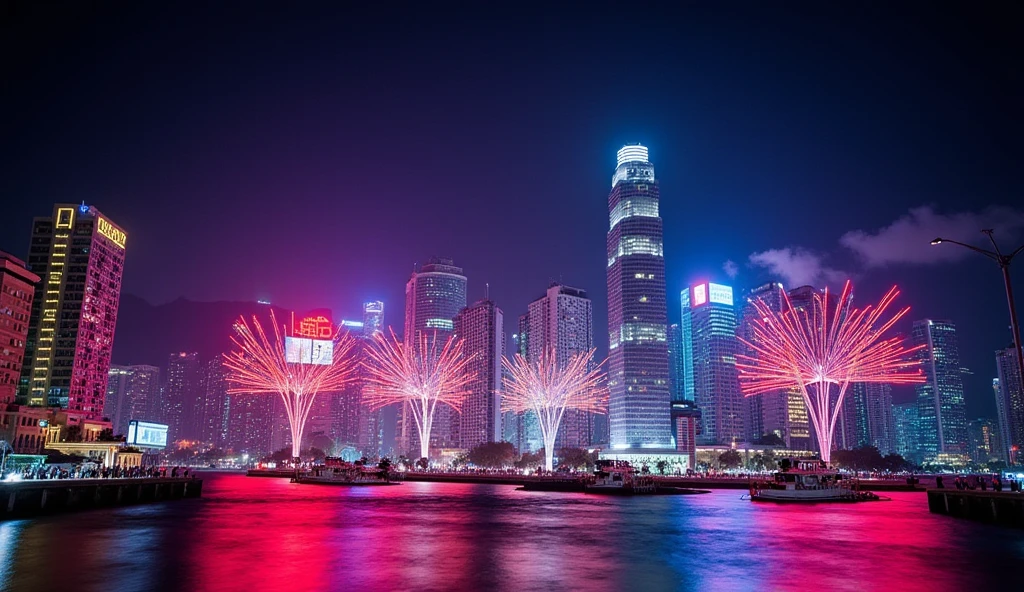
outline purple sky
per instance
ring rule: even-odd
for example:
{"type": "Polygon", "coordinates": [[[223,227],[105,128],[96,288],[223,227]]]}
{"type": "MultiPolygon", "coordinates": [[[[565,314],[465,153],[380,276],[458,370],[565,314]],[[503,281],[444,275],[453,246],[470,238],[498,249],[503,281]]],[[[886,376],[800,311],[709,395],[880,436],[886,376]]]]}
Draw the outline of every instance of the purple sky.
{"type": "Polygon", "coordinates": [[[663,7],[590,3],[586,11],[556,4],[518,5],[519,9],[335,6],[236,5],[230,8],[126,5],[101,9],[74,4],[47,10],[30,4],[5,12],[0,33],[3,61],[0,249],[25,255],[32,216],[48,214],[54,201],[89,201],[129,231],[125,290],[153,302],[264,298],[294,308],[331,307],[338,317],[353,316],[364,299],[384,299],[389,322],[400,326],[404,283],[414,264],[434,255],[450,256],[467,271],[471,301],[484,295],[484,283],[512,319],[554,279],[587,289],[594,300],[598,346],[606,347],[605,239],[607,198],[616,149],[628,141],[648,144],[662,188],[671,319],[678,319],[678,291],[697,278],[722,280],[742,289],[776,277],[788,283],[830,283],[853,276],[862,304],[897,282],[914,317],[950,318],[959,326],[970,413],[992,414],[993,350],[1009,342],[1002,282],[994,264],[949,247],[928,247],[936,234],[973,242],[983,227],[994,227],[1007,248],[1024,239],[1024,122],[1023,9],[1010,3],[937,8],[858,4],[844,9],[812,4],[663,7]]]}

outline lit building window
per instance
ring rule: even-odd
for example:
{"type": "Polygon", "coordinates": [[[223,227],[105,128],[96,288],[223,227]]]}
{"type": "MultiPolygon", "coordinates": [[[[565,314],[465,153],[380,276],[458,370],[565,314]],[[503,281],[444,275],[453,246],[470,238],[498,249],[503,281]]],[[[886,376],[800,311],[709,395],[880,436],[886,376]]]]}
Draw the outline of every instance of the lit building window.
{"type": "Polygon", "coordinates": [[[453,321],[445,319],[432,318],[426,320],[426,327],[429,328],[449,330],[453,330],[454,326],[453,321]]]}
{"type": "Polygon", "coordinates": [[[634,342],[648,342],[653,341],[666,342],[666,328],[664,325],[652,323],[637,323],[624,323],[620,330],[621,341],[625,342],[629,341],[634,342]]]}
{"type": "Polygon", "coordinates": [[[628,199],[624,199],[617,204],[610,214],[610,227],[613,228],[623,219],[636,216],[658,218],[659,214],[658,202],[655,198],[635,196],[628,199]]]}

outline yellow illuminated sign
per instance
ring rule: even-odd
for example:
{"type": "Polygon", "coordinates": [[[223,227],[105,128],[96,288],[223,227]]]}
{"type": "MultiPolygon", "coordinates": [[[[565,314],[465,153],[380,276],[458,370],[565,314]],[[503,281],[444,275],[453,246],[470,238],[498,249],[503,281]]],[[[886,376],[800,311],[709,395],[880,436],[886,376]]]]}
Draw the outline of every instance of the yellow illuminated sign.
{"type": "Polygon", "coordinates": [[[125,248],[126,238],[126,234],[101,217],[97,218],[97,231],[123,249],[125,248]]]}
{"type": "Polygon", "coordinates": [[[56,228],[71,228],[73,223],[74,215],[74,208],[57,208],[57,215],[56,228]]]}

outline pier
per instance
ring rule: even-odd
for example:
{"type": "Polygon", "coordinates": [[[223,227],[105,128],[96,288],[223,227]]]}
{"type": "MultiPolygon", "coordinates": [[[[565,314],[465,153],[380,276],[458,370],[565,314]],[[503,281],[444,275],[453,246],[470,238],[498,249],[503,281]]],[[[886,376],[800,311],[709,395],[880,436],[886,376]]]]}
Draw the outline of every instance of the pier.
{"type": "Polygon", "coordinates": [[[927,493],[930,512],[993,524],[1020,528],[1024,528],[1024,493],[949,489],[929,489],[927,493]]]}
{"type": "Polygon", "coordinates": [[[126,479],[86,479],[30,480],[0,484],[0,519],[22,518],[53,513],[156,502],[201,497],[203,479],[191,478],[130,478],[126,479]]]}

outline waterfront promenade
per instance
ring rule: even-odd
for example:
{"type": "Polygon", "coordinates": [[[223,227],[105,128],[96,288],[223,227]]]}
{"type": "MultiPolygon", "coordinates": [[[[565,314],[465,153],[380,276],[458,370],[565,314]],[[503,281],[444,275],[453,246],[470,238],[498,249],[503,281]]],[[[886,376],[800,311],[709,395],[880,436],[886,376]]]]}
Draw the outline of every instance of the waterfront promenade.
{"type": "Polygon", "coordinates": [[[204,480],[193,477],[181,477],[66,479],[42,479],[0,483],[0,519],[21,518],[44,514],[183,499],[201,497],[204,480]]]}
{"type": "Polygon", "coordinates": [[[1020,492],[950,489],[928,489],[928,504],[930,512],[987,523],[1020,528],[1024,528],[1024,493],[1020,492]]]}
{"type": "MultiPolygon", "coordinates": [[[[396,473],[396,480],[419,482],[501,484],[522,486],[527,483],[574,480],[583,477],[585,473],[561,473],[524,475],[517,472],[482,472],[460,471],[455,472],[435,471],[408,471],[396,473]]],[[[724,476],[696,477],[668,476],[654,475],[655,481],[665,486],[700,489],[726,489],[745,490],[749,488],[750,480],[749,476],[735,477],[724,476]]],[[[864,489],[872,491],[910,491],[925,492],[924,484],[908,485],[906,479],[901,479],[864,479],[860,480],[864,489]]],[[[265,470],[251,469],[246,474],[252,477],[267,477],[290,478],[295,475],[292,470],[280,469],[265,470]]],[[[927,483],[935,479],[922,478],[927,483]]]]}

